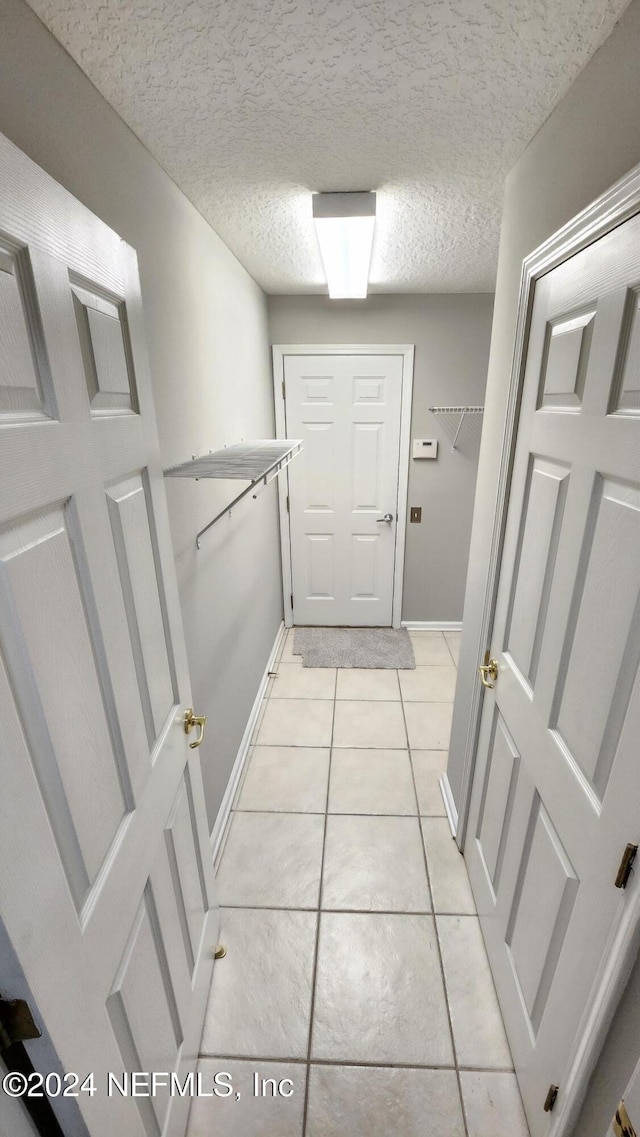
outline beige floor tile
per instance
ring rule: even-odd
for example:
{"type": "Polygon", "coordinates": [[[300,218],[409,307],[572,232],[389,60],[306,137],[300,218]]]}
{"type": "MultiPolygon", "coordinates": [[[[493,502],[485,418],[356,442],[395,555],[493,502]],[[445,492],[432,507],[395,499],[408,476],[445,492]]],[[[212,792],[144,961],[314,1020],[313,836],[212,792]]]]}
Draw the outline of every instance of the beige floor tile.
{"type": "Polygon", "coordinates": [[[227,956],[215,965],[201,1045],[202,1056],[233,1055],[238,1057],[305,1058],[307,1053],[317,915],[311,912],[244,909],[222,909],[220,939],[227,947],[227,956]]]}
{"type": "Polygon", "coordinates": [[[478,917],[443,915],[436,920],[442,955],[446,989],[452,1022],[458,1065],[483,1068],[512,1068],[512,1061],[485,949],[478,917]]]}
{"type": "Polygon", "coordinates": [[[308,1137],[425,1137],[426,1133],[445,1137],[463,1137],[464,1129],[456,1076],[453,1071],[347,1066],[312,1066],[310,1074],[309,1102],[306,1133],[308,1137]]]}
{"type": "Polygon", "coordinates": [[[328,909],[405,912],[427,912],[432,910],[424,860],[424,853],[418,819],[411,817],[378,817],[333,815],[328,818],[325,847],[321,907],[328,909]]]}
{"type": "Polygon", "coordinates": [[[446,772],[448,754],[447,750],[411,750],[411,756],[418,800],[420,814],[428,816],[445,816],[445,809],[439,782],[440,777],[446,772]]]}
{"type": "Polygon", "coordinates": [[[271,698],[333,699],[335,695],[335,686],[336,670],[329,668],[305,668],[293,663],[282,662],[279,666],[277,676],[273,679],[270,694],[271,698]]]}
{"type": "Polygon", "coordinates": [[[218,897],[222,905],[233,907],[314,908],[318,907],[324,831],[324,817],[320,815],[255,812],[237,812],[233,820],[217,876],[218,897]]]}
{"type": "Polygon", "coordinates": [[[408,670],[399,672],[399,677],[402,697],[405,702],[411,701],[436,702],[450,702],[454,699],[456,680],[456,670],[453,665],[441,666],[421,665],[412,671],[408,670]]]}
{"type": "Polygon", "coordinates": [[[330,748],[285,747],[255,746],[253,750],[236,809],[283,812],[324,813],[327,799],[330,748]]]}
{"type": "Polygon", "coordinates": [[[401,702],[363,701],[338,701],[335,705],[335,716],[333,738],[333,747],[362,747],[403,748],[407,746],[407,738],[401,702]]]}
{"type": "Polygon", "coordinates": [[[189,1115],[186,1137],[214,1137],[221,1134],[230,1137],[302,1137],[306,1068],[303,1063],[261,1062],[221,1058],[201,1059],[197,1067],[205,1094],[209,1095],[212,1091],[215,1076],[219,1074],[218,1087],[228,1086],[230,1080],[221,1078],[223,1074],[228,1074],[234,1091],[228,1097],[202,1096],[193,1099],[189,1115]],[[287,1094],[292,1090],[291,1097],[279,1095],[254,1096],[254,1076],[257,1072],[259,1080],[258,1085],[262,1087],[265,1079],[273,1079],[287,1094]]]}
{"type": "Polygon", "coordinates": [[[437,913],[475,914],[476,910],[464,859],[453,840],[447,818],[425,817],[422,822],[434,910],[437,913]]]}
{"type": "Polygon", "coordinates": [[[409,741],[409,745],[412,749],[443,750],[448,750],[451,729],[452,713],[453,704],[444,702],[405,702],[404,711],[409,741]]]}
{"type": "Polygon", "coordinates": [[[342,700],[400,700],[400,691],[398,681],[398,673],[392,669],[338,669],[336,698],[342,700]]]}
{"type": "Polygon", "coordinates": [[[461,1074],[461,1085],[469,1137],[529,1137],[529,1130],[526,1122],[515,1074],[494,1072],[463,1072],[461,1074]]]}
{"type": "Polygon", "coordinates": [[[388,1064],[451,1065],[453,1060],[444,993],[432,916],[422,915],[323,913],[321,918],[312,1040],[312,1059],[388,1064]]]}
{"type": "Polygon", "coordinates": [[[412,643],[416,665],[442,665],[447,666],[451,664],[451,656],[442,632],[434,632],[410,631],[410,636],[412,643]]]}
{"type": "Polygon", "coordinates": [[[269,699],[256,739],[257,745],[327,747],[331,742],[334,704],[329,700],[293,699],[269,699]]]}
{"type": "Polygon", "coordinates": [[[332,753],[329,798],[329,813],[350,814],[367,814],[416,815],[417,807],[408,750],[364,749],[334,749],[332,753]]]}
{"type": "Polygon", "coordinates": [[[453,658],[454,663],[457,668],[459,659],[459,655],[461,636],[461,632],[447,632],[444,633],[447,644],[453,658]]]}
{"type": "Polygon", "coordinates": [[[280,659],[280,663],[290,663],[294,662],[301,666],[302,666],[302,655],[294,655],[292,653],[294,632],[291,628],[286,635],[282,653],[280,659]]]}

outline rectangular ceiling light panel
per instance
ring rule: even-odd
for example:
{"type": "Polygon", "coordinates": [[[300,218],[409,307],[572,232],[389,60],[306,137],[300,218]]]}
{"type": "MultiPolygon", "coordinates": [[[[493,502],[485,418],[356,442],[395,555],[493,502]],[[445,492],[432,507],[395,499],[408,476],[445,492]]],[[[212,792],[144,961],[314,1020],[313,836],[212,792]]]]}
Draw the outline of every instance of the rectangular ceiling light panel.
{"type": "Polygon", "coordinates": [[[322,259],[328,285],[330,298],[366,298],[374,229],[376,196],[374,192],[347,192],[343,193],[322,193],[313,195],[313,215],[322,259]]]}

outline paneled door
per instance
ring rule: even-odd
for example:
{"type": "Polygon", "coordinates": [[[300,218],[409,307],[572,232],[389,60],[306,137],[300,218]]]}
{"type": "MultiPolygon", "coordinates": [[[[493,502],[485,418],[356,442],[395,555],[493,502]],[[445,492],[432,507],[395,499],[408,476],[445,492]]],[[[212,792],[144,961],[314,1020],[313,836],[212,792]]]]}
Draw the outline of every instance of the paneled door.
{"type": "Polygon", "coordinates": [[[294,624],[306,625],[388,626],[392,625],[398,513],[405,503],[399,501],[400,432],[403,386],[403,354],[284,355],[284,380],[287,436],[304,440],[302,455],[289,467],[290,548],[294,624]]]}
{"type": "Polygon", "coordinates": [[[632,874],[625,890],[614,885],[626,845],[640,842],[638,783],[640,720],[640,216],[635,216],[540,278],[535,287],[524,369],[524,382],[491,653],[499,665],[493,689],[485,691],[466,851],[469,870],[533,1137],[546,1135],[563,1102],[571,1060],[585,1032],[584,1014],[627,906],[636,904],[638,881],[632,874]],[[556,1115],[543,1109],[549,1088],[557,1085],[556,1115]]]}
{"type": "MultiPolygon", "coordinates": [[[[90,1137],[174,1137],[183,1132],[189,1102],[160,1087],[155,1097],[107,1096],[107,1071],[175,1071],[181,1079],[195,1066],[218,924],[197,748],[190,749],[183,721],[190,691],[145,346],[136,257],[129,246],[0,135],[0,814],[0,929],[11,943],[37,1019],[47,1030],[59,1070],[95,1075],[95,1093],[80,1092],[76,1101],[90,1137]]],[[[7,952],[0,961],[0,992],[12,996],[7,952]]],[[[35,1067],[40,1068],[38,1044],[28,1044],[35,1067]]]]}

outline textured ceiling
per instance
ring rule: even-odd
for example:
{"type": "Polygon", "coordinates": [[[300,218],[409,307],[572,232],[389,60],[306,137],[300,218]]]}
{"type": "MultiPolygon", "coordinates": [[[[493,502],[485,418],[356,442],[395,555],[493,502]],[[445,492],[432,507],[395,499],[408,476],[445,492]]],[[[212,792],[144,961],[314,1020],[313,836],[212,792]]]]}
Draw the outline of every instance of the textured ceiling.
{"type": "Polygon", "coordinates": [[[372,289],[381,292],[480,291],[494,287],[503,181],[505,174],[625,9],[630,0],[28,0],[36,12],[262,286],[270,293],[326,292],[311,216],[310,192],[377,189],[378,218],[371,274],[372,289]]]}

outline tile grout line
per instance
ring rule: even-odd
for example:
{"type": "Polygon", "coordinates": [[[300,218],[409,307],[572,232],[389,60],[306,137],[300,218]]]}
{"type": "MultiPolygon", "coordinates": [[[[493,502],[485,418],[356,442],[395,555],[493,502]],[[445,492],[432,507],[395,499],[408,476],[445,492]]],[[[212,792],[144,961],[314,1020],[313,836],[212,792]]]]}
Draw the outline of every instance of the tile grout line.
{"type": "Polygon", "coordinates": [[[305,1095],[303,1111],[301,1137],[306,1137],[309,1101],[312,1039],[313,1033],[319,950],[324,865],[326,846],[326,841],[329,813],[329,801],[334,730],[337,696],[338,668],[335,673],[333,708],[328,770],[327,787],[325,807],[323,836],[317,908],[317,924],[312,976],[312,982],[306,1068],[305,1095]]]}
{"type": "MultiPolygon", "coordinates": [[[[424,813],[416,815],[415,813],[374,813],[334,811],[329,813],[330,816],[349,817],[362,817],[382,819],[386,817],[405,818],[412,818],[416,816],[420,816],[430,819],[446,819],[446,813],[436,814],[424,813]]],[[[234,813],[266,814],[284,816],[324,816],[324,811],[318,809],[314,810],[276,809],[267,810],[255,809],[236,809],[234,813]]]]}
{"type": "Polygon", "coordinates": [[[446,645],[452,660],[453,665],[457,671],[458,664],[453,655],[449,642],[445,633],[443,633],[446,645]]]}
{"type": "MultiPolygon", "coordinates": [[[[402,1062],[384,1061],[386,1062],[332,1058],[315,1058],[311,1064],[319,1066],[354,1067],[387,1070],[385,1069],[445,1071],[455,1072],[456,1068],[453,1064],[438,1065],[415,1062],[402,1062]]],[[[222,1054],[203,1052],[198,1055],[198,1059],[214,1060],[218,1062],[225,1061],[244,1062],[253,1064],[263,1062],[286,1064],[304,1066],[310,1065],[306,1057],[288,1057],[268,1055],[222,1054]]],[[[514,1074],[513,1067],[488,1067],[464,1065],[459,1067],[460,1071],[484,1074],[504,1073],[514,1074]]]]}
{"type": "MultiPolygon", "coordinates": [[[[347,908],[323,908],[296,906],[284,907],[280,905],[264,905],[253,903],[248,904],[234,903],[220,904],[220,910],[265,911],[294,912],[318,912],[340,915],[346,914],[399,916],[408,915],[413,916],[417,915],[424,916],[451,917],[469,919],[478,919],[475,913],[444,911],[434,912],[433,909],[422,909],[408,911],[404,909],[369,909],[347,908]]],[[[416,820],[415,816],[410,820],[416,820]]],[[[395,815],[386,815],[392,817],[395,815]]]]}
{"type": "MultiPolygon", "coordinates": [[[[328,745],[310,745],[306,743],[300,744],[273,743],[261,744],[254,743],[253,746],[270,749],[276,748],[281,749],[329,749],[328,745]]],[[[343,750],[344,749],[366,750],[375,749],[394,750],[402,752],[406,751],[408,747],[370,746],[344,746],[334,745],[333,749],[343,750]]],[[[423,749],[431,751],[447,752],[447,747],[436,747],[432,746],[427,748],[414,748],[417,749],[423,749]]],[[[303,702],[306,700],[278,700],[280,701],[303,702]]],[[[317,701],[329,702],[332,700],[314,700],[317,701]]],[[[448,700],[447,705],[452,705],[452,701],[448,700]]],[[[435,705],[433,704],[419,704],[422,705],[435,705]]],[[[411,705],[418,705],[416,702],[411,705]]]]}
{"type": "Polygon", "coordinates": [[[287,701],[303,702],[307,701],[343,703],[347,702],[384,704],[391,703],[395,704],[404,701],[412,704],[423,703],[434,704],[451,703],[454,699],[413,699],[400,697],[385,699],[377,697],[344,698],[338,699],[328,696],[316,695],[288,695],[266,695],[265,699],[270,698],[273,702],[287,701]]]}
{"type": "MultiPolygon", "coordinates": [[[[422,841],[424,861],[433,912],[433,927],[443,989],[457,1084],[465,1137],[469,1137],[469,1133],[463,1097],[461,1080],[452,1022],[448,991],[443,962],[435,909],[435,901],[433,893],[424,832],[421,816],[419,812],[419,801],[412,754],[412,749],[408,744],[409,759],[412,779],[418,812],[418,822],[422,841]]],[[[404,699],[402,703],[404,717],[404,699]]],[[[408,729],[407,730],[407,739],[409,745],[408,729]]]]}

